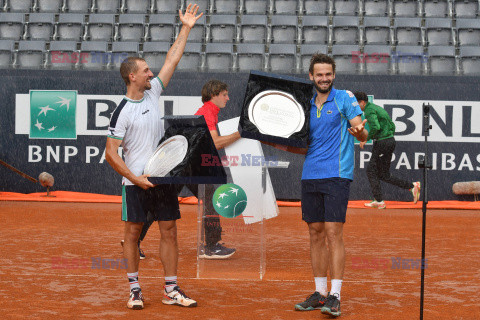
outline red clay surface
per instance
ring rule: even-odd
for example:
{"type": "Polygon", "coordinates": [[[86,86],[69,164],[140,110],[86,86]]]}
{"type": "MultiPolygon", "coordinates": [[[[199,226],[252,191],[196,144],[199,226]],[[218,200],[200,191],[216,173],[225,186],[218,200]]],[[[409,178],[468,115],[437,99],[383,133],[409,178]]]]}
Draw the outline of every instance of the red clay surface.
{"type": "MultiPolygon", "coordinates": [[[[265,222],[267,254],[266,273],[262,281],[245,279],[245,272],[238,266],[235,275],[240,279],[196,279],[196,206],[181,205],[182,219],[178,222],[180,254],[179,269],[179,283],[186,293],[198,301],[198,308],[189,309],[161,304],[163,280],[158,248],[159,230],[153,225],[142,246],[148,258],[140,264],[140,281],[146,301],[145,310],[133,311],[126,309],[129,288],[124,269],[92,269],[91,258],[122,259],[120,243],[124,226],[120,219],[120,204],[0,201],[0,222],[2,226],[0,241],[0,291],[2,319],[264,319],[329,319],[318,311],[300,312],[293,310],[294,304],[302,301],[315,290],[311,272],[307,229],[301,218],[300,208],[281,207],[279,216],[265,222]]],[[[398,269],[391,259],[420,259],[421,245],[421,209],[349,209],[344,233],[347,253],[346,268],[342,293],[342,319],[419,319],[420,270],[408,263],[398,269]]],[[[425,304],[424,319],[480,319],[480,236],[480,210],[429,210],[427,221],[425,304]]],[[[222,267],[230,263],[236,266],[252,258],[240,243],[235,243],[238,251],[231,261],[220,261],[222,267]]]]}

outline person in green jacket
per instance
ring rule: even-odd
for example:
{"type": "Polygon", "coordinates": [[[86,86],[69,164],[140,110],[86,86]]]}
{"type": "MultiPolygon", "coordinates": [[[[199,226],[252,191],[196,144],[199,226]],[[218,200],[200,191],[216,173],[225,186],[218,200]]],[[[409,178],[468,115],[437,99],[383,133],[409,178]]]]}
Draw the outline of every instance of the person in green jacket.
{"type": "MultiPolygon", "coordinates": [[[[394,176],[390,172],[390,167],[393,151],[394,153],[396,143],[394,137],[395,129],[395,125],[386,111],[381,107],[369,102],[367,95],[363,92],[355,92],[354,94],[359,104],[370,127],[367,140],[374,140],[373,145],[372,154],[367,169],[367,175],[374,198],[373,202],[365,203],[365,206],[381,209],[386,208],[381,189],[380,180],[404,189],[409,189],[413,196],[413,202],[417,203],[420,193],[420,182],[409,182],[394,176]]],[[[366,142],[360,142],[360,147],[363,149],[366,142]]]]}

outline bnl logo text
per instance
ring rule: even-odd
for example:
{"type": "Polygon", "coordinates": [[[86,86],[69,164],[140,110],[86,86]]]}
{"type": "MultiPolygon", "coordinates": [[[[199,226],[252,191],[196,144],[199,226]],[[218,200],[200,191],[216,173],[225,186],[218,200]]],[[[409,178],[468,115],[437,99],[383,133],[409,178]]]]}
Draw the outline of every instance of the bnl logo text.
{"type": "Polygon", "coordinates": [[[51,51],[51,63],[54,64],[59,63],[66,64],[70,63],[71,64],[82,63],[80,64],[93,63],[105,64],[110,63],[121,63],[128,57],[128,53],[124,52],[71,52],[51,51]]]}

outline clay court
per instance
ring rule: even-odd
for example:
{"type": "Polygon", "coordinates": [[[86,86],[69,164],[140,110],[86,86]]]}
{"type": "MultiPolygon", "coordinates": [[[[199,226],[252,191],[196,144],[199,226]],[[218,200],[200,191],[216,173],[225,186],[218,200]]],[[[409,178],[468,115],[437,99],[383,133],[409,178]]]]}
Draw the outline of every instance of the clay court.
{"type": "MultiPolygon", "coordinates": [[[[122,259],[122,252],[119,242],[122,238],[123,224],[120,220],[121,205],[117,203],[88,203],[0,201],[1,245],[0,295],[3,301],[2,319],[137,319],[159,319],[167,316],[173,319],[328,319],[318,311],[302,312],[294,311],[293,306],[314,291],[310,262],[307,230],[298,207],[280,207],[280,216],[266,221],[267,268],[264,280],[196,279],[196,205],[181,205],[182,219],[178,222],[180,251],[179,272],[179,283],[189,295],[198,301],[198,307],[192,309],[163,305],[161,293],[163,282],[161,265],[157,248],[159,232],[156,227],[151,229],[142,246],[148,258],[141,261],[139,279],[146,299],[145,310],[137,311],[127,310],[128,286],[124,271],[121,267],[109,268],[92,268],[92,258],[122,259]]],[[[415,260],[421,257],[421,211],[418,206],[414,209],[394,209],[378,210],[349,208],[345,232],[347,256],[342,298],[342,319],[419,319],[420,269],[415,260]]],[[[426,251],[428,260],[425,275],[425,302],[424,319],[480,319],[480,259],[480,210],[446,210],[430,209],[428,213],[426,251]]],[[[240,247],[232,259],[248,259],[248,253],[240,247]]],[[[227,264],[232,261],[218,261],[218,264],[227,264]]],[[[242,279],[242,269],[237,273],[242,279]]]]}

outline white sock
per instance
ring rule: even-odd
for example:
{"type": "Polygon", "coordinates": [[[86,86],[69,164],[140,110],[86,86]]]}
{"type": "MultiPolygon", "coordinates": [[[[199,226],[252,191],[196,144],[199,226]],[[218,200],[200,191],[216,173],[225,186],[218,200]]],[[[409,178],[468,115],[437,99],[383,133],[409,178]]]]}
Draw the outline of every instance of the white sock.
{"type": "Polygon", "coordinates": [[[338,300],[340,300],[340,295],[342,283],[342,280],[340,279],[332,279],[331,282],[331,288],[330,295],[334,295],[334,294],[338,295],[338,300]]]}
{"type": "Polygon", "coordinates": [[[171,276],[169,277],[165,277],[165,289],[167,293],[171,292],[177,285],[177,276],[171,276]]]}
{"type": "Polygon", "coordinates": [[[130,286],[130,290],[134,289],[135,288],[140,288],[140,286],[138,280],[138,271],[134,273],[127,273],[127,275],[129,282],[130,286]]]}
{"type": "Polygon", "coordinates": [[[314,277],[316,290],[315,291],[319,292],[321,295],[326,296],[327,296],[327,277],[314,277]]]}

